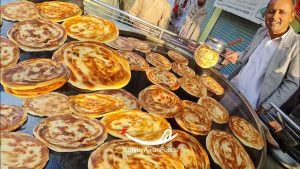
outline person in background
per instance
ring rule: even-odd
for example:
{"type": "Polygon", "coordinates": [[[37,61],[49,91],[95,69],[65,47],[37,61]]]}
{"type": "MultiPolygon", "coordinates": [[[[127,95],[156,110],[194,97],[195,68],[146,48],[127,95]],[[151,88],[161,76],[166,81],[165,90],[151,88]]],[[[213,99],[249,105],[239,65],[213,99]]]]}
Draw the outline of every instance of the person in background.
{"type": "Polygon", "coordinates": [[[173,12],[175,19],[178,19],[179,5],[179,3],[176,3],[172,11],[173,11],[173,12]]]}
{"type": "Polygon", "coordinates": [[[198,41],[198,40],[200,36],[200,29],[201,25],[205,18],[207,14],[207,12],[204,7],[206,0],[197,0],[195,4],[190,7],[188,13],[181,29],[179,33],[179,35],[186,38],[191,40],[198,41]]]}
{"type": "Polygon", "coordinates": [[[131,15],[139,17],[141,19],[158,26],[164,29],[167,29],[171,18],[171,10],[172,12],[171,6],[168,2],[167,0],[135,0],[134,4],[133,5],[128,11],[131,15]]]}
{"type": "Polygon", "coordinates": [[[239,52],[229,52],[225,54],[227,60],[234,63],[238,60],[242,63],[239,69],[233,74],[235,75],[231,80],[231,82],[235,88],[239,90],[248,100],[257,113],[265,112],[271,108],[270,101],[279,107],[288,100],[299,87],[300,79],[300,36],[294,32],[293,28],[289,25],[295,17],[294,4],[293,0],[271,0],[268,5],[265,15],[265,22],[266,26],[259,29],[245,52],[239,56],[239,52]]]}

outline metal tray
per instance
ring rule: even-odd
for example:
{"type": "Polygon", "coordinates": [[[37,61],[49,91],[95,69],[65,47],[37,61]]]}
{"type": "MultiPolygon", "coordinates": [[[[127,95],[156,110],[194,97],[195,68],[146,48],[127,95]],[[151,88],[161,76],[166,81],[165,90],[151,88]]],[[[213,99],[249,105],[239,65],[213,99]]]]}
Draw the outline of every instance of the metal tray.
{"type": "MultiPolygon", "coordinates": [[[[215,96],[211,94],[218,101],[229,111],[230,115],[234,115],[239,116],[245,119],[255,126],[260,132],[265,140],[265,139],[261,124],[256,115],[250,107],[246,100],[236,91],[231,87],[227,80],[223,77],[214,69],[200,69],[195,63],[191,55],[187,52],[167,43],[163,45],[151,41],[152,51],[157,52],[167,57],[167,51],[171,49],[184,53],[189,58],[189,66],[196,71],[196,73],[200,75],[204,73],[213,77],[225,88],[225,93],[221,96],[215,96]]],[[[84,152],[60,153],[50,150],[49,160],[45,168],[48,169],[86,169],[87,165],[88,159],[92,151],[84,152]]],[[[147,78],[144,72],[140,72],[132,71],[132,76],[128,85],[122,88],[137,96],[140,91],[152,84],[147,78]]],[[[266,157],[266,146],[261,150],[257,150],[244,146],[253,161],[256,168],[262,168],[264,162],[266,157]]],[[[43,118],[33,116],[29,115],[27,121],[23,126],[16,130],[16,132],[21,132],[33,135],[33,129],[43,118]]],[[[51,58],[54,51],[48,52],[26,52],[21,49],[20,62],[32,58],[51,58]]],[[[1,84],[1,104],[22,105],[22,99],[15,97],[4,92],[1,84]]],[[[73,95],[90,91],[79,90],[68,83],[56,91],[68,95],[73,95]]],[[[190,95],[180,88],[174,92],[183,100],[189,100],[195,102],[199,99],[190,95]]],[[[1,36],[6,36],[7,32],[14,22],[3,20],[3,24],[1,27],[1,36]]],[[[227,124],[219,124],[213,123],[212,129],[218,129],[232,133],[227,124]]],[[[199,140],[203,147],[205,147],[205,142],[206,136],[197,136],[193,136],[199,140]]],[[[174,119],[168,119],[173,128],[182,130],[177,124],[174,119]]],[[[209,155],[211,166],[211,168],[221,168],[215,164],[209,155]]],[[[117,139],[114,137],[109,135],[106,141],[117,139]]],[[[138,51],[134,51],[139,54],[145,57],[145,54],[138,51]]],[[[73,41],[69,37],[67,41],[73,41]]],[[[172,72],[176,75],[178,74],[172,72]]]]}

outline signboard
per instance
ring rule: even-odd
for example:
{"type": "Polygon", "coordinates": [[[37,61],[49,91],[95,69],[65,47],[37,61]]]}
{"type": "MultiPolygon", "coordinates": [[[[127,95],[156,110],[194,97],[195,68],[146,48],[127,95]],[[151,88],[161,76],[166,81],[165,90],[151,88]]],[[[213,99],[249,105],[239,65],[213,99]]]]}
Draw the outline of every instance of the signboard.
{"type": "Polygon", "coordinates": [[[215,7],[222,9],[229,12],[237,15],[254,22],[260,24],[264,22],[264,13],[266,10],[267,4],[268,4],[270,0],[216,0],[214,4],[215,7]]]}

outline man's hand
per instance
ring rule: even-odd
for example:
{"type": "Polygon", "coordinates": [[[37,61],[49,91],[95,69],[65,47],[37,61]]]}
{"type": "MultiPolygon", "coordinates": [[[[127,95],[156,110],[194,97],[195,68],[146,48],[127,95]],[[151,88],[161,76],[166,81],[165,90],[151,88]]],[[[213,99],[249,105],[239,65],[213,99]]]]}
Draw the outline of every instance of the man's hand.
{"type": "Polygon", "coordinates": [[[261,106],[259,107],[255,110],[257,114],[263,113],[267,111],[266,109],[261,106]]]}
{"type": "Polygon", "coordinates": [[[234,64],[237,62],[239,55],[239,54],[240,53],[236,52],[228,51],[230,52],[226,52],[224,56],[225,56],[225,60],[226,60],[234,64]]]}

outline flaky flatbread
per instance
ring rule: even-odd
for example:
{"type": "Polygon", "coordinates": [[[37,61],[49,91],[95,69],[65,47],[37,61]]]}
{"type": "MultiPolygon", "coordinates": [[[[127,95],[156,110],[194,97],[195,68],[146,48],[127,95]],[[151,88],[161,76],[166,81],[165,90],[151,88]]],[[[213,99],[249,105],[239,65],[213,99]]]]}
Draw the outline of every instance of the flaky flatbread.
{"type": "Polygon", "coordinates": [[[140,52],[147,53],[151,51],[151,50],[150,46],[145,42],[135,38],[130,37],[128,38],[127,39],[128,44],[132,46],[135,50],[142,51],[140,52]]]}
{"type": "Polygon", "coordinates": [[[147,68],[146,74],[148,78],[151,82],[155,84],[171,90],[177,90],[180,86],[180,85],[176,76],[172,73],[164,69],[159,68],[155,68],[153,67],[148,69],[147,68]]]}
{"type": "Polygon", "coordinates": [[[52,22],[39,19],[31,19],[33,20],[28,20],[17,23],[9,30],[7,35],[9,39],[16,43],[19,47],[25,51],[33,52],[34,51],[51,51],[56,49],[60,46],[66,41],[67,37],[66,33],[64,29],[60,24],[52,22]]]}
{"type": "Polygon", "coordinates": [[[146,60],[151,64],[156,67],[164,69],[169,70],[172,68],[172,64],[171,63],[167,58],[160,54],[159,53],[149,52],[146,56],[146,60]]]}
{"type": "Polygon", "coordinates": [[[186,65],[182,64],[183,63],[173,62],[172,65],[172,70],[176,73],[181,76],[194,77],[195,75],[195,71],[186,65]]]}
{"type": "Polygon", "coordinates": [[[255,127],[248,122],[246,120],[236,116],[231,116],[229,119],[229,126],[231,130],[234,134],[244,145],[260,150],[264,147],[264,142],[261,135],[255,128],[255,127]]]}
{"type": "Polygon", "coordinates": [[[127,51],[133,51],[134,49],[134,48],[129,42],[126,37],[119,36],[114,40],[106,43],[106,44],[111,47],[118,50],[127,51]]]}
{"type": "Polygon", "coordinates": [[[196,103],[190,101],[184,100],[183,103],[183,113],[179,116],[175,118],[176,121],[179,125],[182,128],[186,131],[196,135],[207,135],[209,132],[211,128],[212,124],[212,120],[210,116],[210,112],[209,112],[202,106],[196,103]]]}
{"type": "Polygon", "coordinates": [[[66,2],[54,1],[46,1],[48,2],[37,3],[36,6],[37,14],[41,19],[50,21],[55,22],[61,22],[71,17],[80,16],[82,13],[81,9],[76,5],[71,3],[66,2]]]}
{"type": "Polygon", "coordinates": [[[184,76],[179,79],[180,86],[188,93],[193,96],[198,97],[203,97],[207,96],[207,89],[204,83],[200,80],[199,76],[190,77],[184,76]]]}
{"type": "Polygon", "coordinates": [[[14,66],[18,61],[20,57],[20,51],[18,47],[15,43],[8,39],[2,36],[0,36],[0,51],[1,49],[0,58],[0,70],[2,73],[3,69],[14,66]]]}
{"type": "Polygon", "coordinates": [[[188,61],[186,57],[179,53],[175,51],[171,50],[169,51],[168,52],[168,56],[173,60],[178,63],[185,64],[183,65],[188,65],[188,61]]]}
{"type": "Polygon", "coordinates": [[[30,135],[23,133],[11,132],[7,132],[1,131],[0,136],[1,134],[0,140],[1,144],[0,155],[1,169],[9,168],[10,169],[20,168],[25,169],[43,169],[47,162],[49,158],[49,151],[45,144],[41,142],[37,139],[30,135]]]}
{"type": "Polygon", "coordinates": [[[201,97],[198,101],[197,103],[201,105],[208,111],[209,111],[213,121],[220,124],[227,123],[227,122],[229,118],[229,114],[227,110],[218,102],[214,99],[210,97],[206,96],[207,97],[201,97]]]}
{"type": "Polygon", "coordinates": [[[89,41],[81,42],[77,41],[73,41],[65,44],[56,51],[54,53],[52,58],[56,61],[63,63],[68,66],[71,72],[71,76],[69,82],[74,86],[78,88],[91,90],[112,89],[116,89],[124,87],[130,81],[131,75],[130,67],[128,61],[121,55],[117,52],[99,42],[89,41]]]}
{"type": "Polygon", "coordinates": [[[129,63],[130,67],[131,70],[138,71],[145,71],[149,68],[149,64],[147,62],[143,57],[136,53],[132,52],[121,51],[120,54],[121,54],[126,58],[129,63]]]}
{"type": "Polygon", "coordinates": [[[124,110],[141,110],[142,108],[142,107],[139,102],[137,98],[133,95],[125,90],[121,89],[111,89],[107,90],[102,90],[95,92],[101,94],[110,95],[112,96],[120,99],[125,103],[126,107],[125,106],[124,110]]]}
{"type": "Polygon", "coordinates": [[[166,118],[173,118],[180,115],[183,111],[182,101],[181,100],[177,95],[170,91],[156,85],[153,85],[146,88],[140,92],[138,98],[140,102],[144,109],[148,111],[150,113],[158,114],[166,118]]]}
{"type": "Polygon", "coordinates": [[[211,49],[201,48],[201,46],[199,46],[196,50],[194,54],[194,57],[197,64],[202,68],[208,68],[213,66],[218,63],[219,58],[219,54],[211,49]]]}
{"type": "Polygon", "coordinates": [[[1,132],[6,131],[12,131],[20,127],[27,119],[27,114],[25,110],[22,107],[10,105],[5,105],[1,104],[0,107],[0,123],[0,130],[1,132]]]}
{"type": "Polygon", "coordinates": [[[102,116],[113,113],[116,113],[124,109],[126,105],[125,104],[121,99],[108,95],[102,94],[95,92],[96,93],[81,94],[73,96],[69,96],[69,106],[72,111],[76,114],[87,117],[94,118],[102,117],[102,116]]]}
{"type": "Polygon", "coordinates": [[[67,35],[71,37],[72,38],[82,41],[90,41],[105,42],[109,42],[114,40],[118,37],[119,33],[119,31],[116,25],[112,22],[108,20],[101,18],[93,16],[79,16],[77,17],[73,17],[64,21],[62,25],[65,29],[67,33],[67,35]]]}
{"type": "Polygon", "coordinates": [[[52,92],[47,94],[40,96],[32,98],[28,98],[23,100],[23,105],[27,112],[32,115],[44,117],[45,116],[52,116],[72,113],[71,109],[69,109],[68,98],[69,97],[65,95],[60,93],[54,92],[52,92]]]}
{"type": "Polygon", "coordinates": [[[88,169],[122,169],[155,169],[184,169],[183,163],[179,160],[166,153],[163,151],[155,151],[154,147],[148,146],[144,146],[138,143],[134,142],[130,140],[112,140],[102,145],[93,152],[90,157],[88,161],[88,169]]]}
{"type": "Polygon", "coordinates": [[[205,150],[201,144],[199,143],[197,139],[187,133],[184,132],[179,130],[172,130],[172,135],[177,134],[177,136],[173,139],[165,144],[161,145],[163,147],[167,150],[174,150],[172,151],[167,151],[169,154],[183,162],[185,169],[210,169],[210,164],[208,156],[205,150]]]}
{"type": "Polygon", "coordinates": [[[233,136],[226,132],[218,130],[212,130],[208,135],[206,138],[206,146],[214,162],[223,168],[233,168],[254,169],[255,167],[251,159],[246,151],[237,139],[236,140],[233,136]]]}
{"type": "Polygon", "coordinates": [[[20,1],[16,2],[12,2],[1,6],[1,17],[2,17],[7,20],[14,21],[22,21],[39,18],[39,17],[36,13],[36,6],[34,3],[27,1],[20,1]]]}
{"type": "Polygon", "coordinates": [[[107,136],[106,130],[102,123],[99,122],[99,120],[88,118],[72,114],[64,114],[66,115],[61,115],[49,117],[43,120],[35,127],[33,132],[35,137],[47,145],[51,149],[57,152],[65,152],[88,151],[93,150],[103,143],[106,140],[107,136]]]}
{"type": "Polygon", "coordinates": [[[108,133],[116,137],[124,139],[128,139],[126,135],[121,131],[126,130],[126,133],[135,138],[145,141],[155,141],[159,140],[162,135],[163,135],[165,130],[170,129],[171,129],[171,126],[166,119],[160,116],[155,114],[147,113],[137,110],[132,110],[128,111],[124,111],[109,115],[107,115],[101,119],[101,123],[103,123],[104,124],[106,128],[108,133]]]}
{"type": "Polygon", "coordinates": [[[200,77],[201,81],[203,81],[206,85],[208,90],[212,92],[217,95],[222,95],[224,93],[224,89],[216,80],[209,76],[205,75],[201,75],[200,77]]]}

